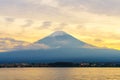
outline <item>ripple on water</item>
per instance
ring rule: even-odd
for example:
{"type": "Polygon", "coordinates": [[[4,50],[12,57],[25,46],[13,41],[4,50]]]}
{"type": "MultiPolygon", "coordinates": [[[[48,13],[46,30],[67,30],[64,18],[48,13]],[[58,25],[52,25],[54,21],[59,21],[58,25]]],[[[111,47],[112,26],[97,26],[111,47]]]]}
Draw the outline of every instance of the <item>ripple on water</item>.
{"type": "Polygon", "coordinates": [[[120,80],[120,69],[118,68],[6,68],[2,69],[1,67],[0,72],[0,80],[120,80]]]}

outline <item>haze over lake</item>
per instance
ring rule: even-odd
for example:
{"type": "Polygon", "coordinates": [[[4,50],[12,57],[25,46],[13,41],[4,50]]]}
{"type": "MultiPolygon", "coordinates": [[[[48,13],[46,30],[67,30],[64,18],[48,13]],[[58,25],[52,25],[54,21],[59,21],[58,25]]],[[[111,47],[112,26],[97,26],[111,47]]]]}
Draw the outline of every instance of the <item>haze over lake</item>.
{"type": "Polygon", "coordinates": [[[1,68],[0,71],[0,80],[120,80],[120,69],[118,68],[1,68]]]}

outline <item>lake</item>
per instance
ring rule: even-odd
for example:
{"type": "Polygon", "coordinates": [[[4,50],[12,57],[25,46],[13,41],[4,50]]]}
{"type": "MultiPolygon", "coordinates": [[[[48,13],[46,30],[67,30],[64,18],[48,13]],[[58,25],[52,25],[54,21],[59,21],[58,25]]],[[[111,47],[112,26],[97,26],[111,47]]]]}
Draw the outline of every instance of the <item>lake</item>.
{"type": "Polygon", "coordinates": [[[120,68],[0,68],[0,80],[120,80],[120,68]]]}

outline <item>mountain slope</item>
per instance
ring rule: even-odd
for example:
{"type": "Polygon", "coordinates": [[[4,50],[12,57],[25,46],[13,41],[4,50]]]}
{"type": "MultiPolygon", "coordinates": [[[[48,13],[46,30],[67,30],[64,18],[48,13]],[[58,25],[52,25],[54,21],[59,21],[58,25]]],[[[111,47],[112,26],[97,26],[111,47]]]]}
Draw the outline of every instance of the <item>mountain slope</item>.
{"type": "Polygon", "coordinates": [[[42,50],[30,50],[18,51],[10,52],[0,53],[0,63],[12,63],[23,62],[21,63],[28,62],[32,63],[43,62],[56,62],[63,61],[67,62],[65,61],[72,62],[119,62],[120,60],[120,51],[113,50],[101,49],[91,49],[85,48],[87,49],[83,48],[79,49],[75,48],[77,49],[73,48],[75,49],[63,48],[65,49],[61,48],[60,49],[56,49],[42,50]]]}
{"type": "Polygon", "coordinates": [[[36,43],[39,44],[37,43],[41,44],[45,44],[52,48],[81,48],[85,47],[83,48],[88,47],[95,47],[93,46],[88,44],[75,38],[72,36],[62,31],[57,31],[48,36],[34,43],[36,43]]]}
{"type": "Polygon", "coordinates": [[[43,38],[43,39],[36,42],[31,45],[36,45],[44,44],[43,48],[42,49],[38,47],[39,46],[32,46],[32,48],[25,49],[21,50],[21,49],[16,51],[6,52],[4,52],[0,53],[0,63],[12,63],[23,62],[21,63],[28,62],[32,63],[43,62],[57,62],[61,61],[76,62],[119,62],[120,60],[120,51],[116,50],[108,49],[103,49],[95,47],[84,42],[80,41],[76,39],[70,35],[62,31],[58,31],[52,34],[47,37],[43,38]],[[43,49],[44,47],[47,49],[43,49]]]}

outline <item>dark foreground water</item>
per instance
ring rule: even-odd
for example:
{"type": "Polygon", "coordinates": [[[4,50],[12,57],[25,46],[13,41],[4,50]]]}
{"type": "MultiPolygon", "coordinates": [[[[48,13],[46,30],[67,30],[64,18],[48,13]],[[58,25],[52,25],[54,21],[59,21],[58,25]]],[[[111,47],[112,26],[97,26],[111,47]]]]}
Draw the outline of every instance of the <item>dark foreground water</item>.
{"type": "Polygon", "coordinates": [[[118,68],[0,68],[0,80],[120,80],[120,69],[118,68]]]}

